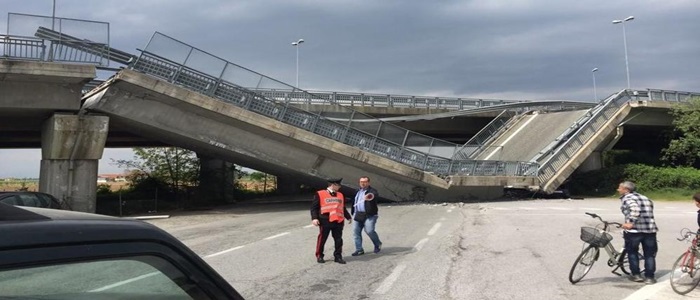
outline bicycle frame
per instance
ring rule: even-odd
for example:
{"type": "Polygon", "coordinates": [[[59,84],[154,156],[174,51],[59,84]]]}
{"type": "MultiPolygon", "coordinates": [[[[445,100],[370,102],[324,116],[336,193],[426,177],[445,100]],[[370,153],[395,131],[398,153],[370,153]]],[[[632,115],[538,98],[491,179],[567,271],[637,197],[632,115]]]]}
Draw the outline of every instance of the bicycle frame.
{"type": "Polygon", "coordinates": [[[674,264],[671,270],[671,277],[670,281],[672,289],[677,293],[683,295],[688,293],[694,289],[700,282],[700,277],[696,277],[700,271],[698,268],[698,258],[700,254],[698,248],[698,233],[694,233],[689,230],[687,229],[682,229],[681,234],[682,238],[678,238],[679,241],[687,240],[690,236],[694,236],[689,247],[684,251],[674,264]],[[688,277],[691,281],[689,282],[684,282],[688,277]],[[682,232],[688,230],[685,234],[682,232]],[[687,273],[687,277],[683,275],[687,273]]]}
{"type": "MultiPolygon", "coordinates": [[[[609,267],[619,266],[611,271],[617,275],[621,275],[616,272],[622,263],[618,261],[622,251],[617,251],[611,240],[610,242],[606,244],[603,248],[608,255],[607,263],[609,267]]],[[[603,221],[598,215],[590,214],[592,217],[600,219],[603,225],[602,231],[608,233],[609,233],[610,224],[616,224],[620,225],[619,223],[603,221]]],[[[624,252],[624,245],[623,250],[624,252]]]]}
{"type": "Polygon", "coordinates": [[[595,262],[599,259],[601,247],[608,254],[607,265],[612,268],[612,273],[621,276],[623,275],[616,271],[621,270],[624,274],[629,274],[625,265],[625,255],[624,246],[622,251],[618,251],[612,243],[613,238],[609,234],[610,225],[615,225],[619,228],[622,224],[615,222],[609,222],[604,220],[596,214],[586,212],[590,216],[599,219],[603,225],[602,230],[597,225],[595,230],[600,230],[605,234],[599,238],[595,236],[590,237],[591,231],[582,229],[581,239],[586,242],[584,248],[576,259],[569,273],[569,281],[573,284],[575,284],[585,277],[595,262]],[[607,241],[603,247],[598,246],[605,241],[607,241]]]}
{"type": "Polygon", "coordinates": [[[697,249],[687,249],[685,253],[682,261],[682,265],[687,267],[690,271],[689,272],[691,277],[694,277],[695,267],[695,257],[697,257],[698,256],[697,249]],[[688,257],[692,260],[688,264],[688,257]]]}
{"type": "Polygon", "coordinates": [[[605,247],[603,247],[606,253],[608,254],[609,258],[607,262],[608,266],[610,267],[617,266],[617,267],[613,269],[612,273],[621,276],[622,274],[617,273],[617,271],[622,263],[622,262],[619,261],[619,258],[622,253],[621,251],[617,251],[617,250],[612,243],[613,242],[609,242],[605,247]]]}

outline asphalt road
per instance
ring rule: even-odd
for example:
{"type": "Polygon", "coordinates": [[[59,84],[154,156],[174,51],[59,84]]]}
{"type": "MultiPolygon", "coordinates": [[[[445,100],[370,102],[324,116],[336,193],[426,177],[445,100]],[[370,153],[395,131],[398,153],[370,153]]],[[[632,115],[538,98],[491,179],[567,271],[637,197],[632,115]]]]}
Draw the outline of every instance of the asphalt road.
{"type": "MultiPolygon", "coordinates": [[[[656,216],[661,231],[658,236],[660,251],[657,257],[657,285],[635,283],[611,273],[604,261],[599,260],[585,278],[575,286],[568,282],[568,273],[583,244],[579,239],[580,227],[597,223],[583,212],[594,212],[611,221],[621,221],[618,199],[587,199],[583,200],[541,200],[439,205],[421,204],[381,205],[377,230],[384,245],[381,253],[352,257],[353,245],[351,225],[346,224],[344,235],[344,254],[348,264],[342,265],[329,261],[324,264],[315,263],[314,251],[318,228],[311,226],[307,202],[255,204],[245,204],[214,210],[174,215],[170,218],[149,221],[174,235],[200,255],[219,272],[247,299],[630,299],[700,299],[700,291],[694,291],[684,297],[674,294],[666,277],[673,263],[688,245],[675,239],[683,227],[695,229],[695,208],[692,202],[656,202],[656,216]]],[[[326,258],[332,258],[332,237],[326,245],[326,258]]],[[[622,242],[622,235],[614,234],[613,244],[619,248],[622,242]]],[[[373,248],[370,240],[364,235],[364,249],[368,252],[373,248]]]]}

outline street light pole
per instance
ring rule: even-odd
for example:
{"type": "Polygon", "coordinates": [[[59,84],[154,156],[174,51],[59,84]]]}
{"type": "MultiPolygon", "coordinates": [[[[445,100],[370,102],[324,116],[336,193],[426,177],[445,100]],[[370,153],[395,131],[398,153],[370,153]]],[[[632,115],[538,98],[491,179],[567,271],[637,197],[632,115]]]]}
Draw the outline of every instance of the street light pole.
{"type": "Polygon", "coordinates": [[[303,39],[298,39],[298,41],[290,43],[296,48],[296,83],[295,87],[299,87],[299,48],[301,43],[305,43],[303,39]]]}
{"type": "Polygon", "coordinates": [[[51,25],[52,32],[55,28],[55,18],[56,4],[56,0],[53,0],[52,15],[52,27],[51,25]]]}
{"type": "Polygon", "coordinates": [[[631,21],[634,20],[634,16],[630,16],[622,20],[613,20],[612,23],[615,24],[622,24],[623,32],[623,37],[625,56],[626,69],[627,81],[627,89],[630,89],[630,77],[629,70],[628,57],[627,46],[626,37],[625,22],[631,21]]]}
{"type": "Polygon", "coordinates": [[[598,101],[597,94],[596,85],[595,72],[599,71],[598,70],[598,68],[594,68],[593,70],[592,68],[593,84],[594,94],[594,98],[596,102],[598,101]]]}

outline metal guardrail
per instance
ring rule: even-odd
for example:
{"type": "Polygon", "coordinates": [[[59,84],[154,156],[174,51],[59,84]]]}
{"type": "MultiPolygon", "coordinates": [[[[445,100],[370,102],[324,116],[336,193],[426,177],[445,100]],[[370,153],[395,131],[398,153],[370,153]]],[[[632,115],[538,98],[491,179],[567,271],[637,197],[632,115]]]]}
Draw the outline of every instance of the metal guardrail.
{"type": "Polygon", "coordinates": [[[12,59],[37,60],[44,60],[46,47],[43,40],[39,39],[25,38],[17,38],[1,34],[0,39],[1,50],[0,57],[12,59]]]}
{"type": "Polygon", "coordinates": [[[9,13],[8,17],[7,34],[1,36],[2,53],[0,57],[7,59],[47,61],[94,64],[100,66],[107,66],[109,62],[109,23],[65,18],[9,13]],[[66,32],[84,32],[97,31],[92,36],[103,41],[80,40],[72,37],[66,32]],[[58,27],[57,31],[51,30],[46,27],[58,27]]]}
{"type": "Polygon", "coordinates": [[[104,59],[126,65],[135,60],[136,56],[110,47],[102,43],[93,43],[88,40],[82,39],[63,33],[46,28],[42,26],[38,28],[35,34],[36,37],[49,40],[78,52],[95,56],[100,58],[100,61],[104,59]]]}
{"type": "Polygon", "coordinates": [[[317,113],[306,111],[293,106],[288,102],[275,101],[255,92],[260,89],[290,90],[313,103],[337,104],[336,100],[324,99],[222,59],[162,34],[156,32],[138,58],[130,67],[135,70],[154,76],[183,87],[221,100],[285,123],[428,172],[445,175],[457,174],[491,176],[498,175],[522,175],[537,168],[537,164],[522,162],[455,160],[451,159],[460,145],[440,140],[384,122],[354,122],[358,120],[374,119],[372,116],[338,105],[339,111],[328,113],[321,112],[317,113]],[[328,118],[348,119],[344,122],[334,121],[328,118]],[[252,87],[256,90],[244,88],[244,86],[252,87]]]}
{"type": "Polygon", "coordinates": [[[675,91],[654,89],[647,89],[647,99],[651,101],[657,101],[680,102],[685,102],[689,101],[692,97],[700,97],[700,93],[675,91]]]}
{"type": "Polygon", "coordinates": [[[508,110],[504,110],[471,138],[457,151],[453,157],[453,159],[459,159],[461,160],[474,158],[473,154],[480,152],[482,148],[486,147],[494,137],[503,130],[516,113],[508,110]]]}
{"type": "Polygon", "coordinates": [[[406,108],[442,109],[451,110],[460,110],[478,108],[510,103],[529,102],[526,100],[506,100],[441,97],[416,96],[404,95],[379,94],[363,93],[320,91],[310,91],[302,92],[290,90],[262,89],[252,89],[252,90],[268,99],[284,102],[288,102],[298,104],[322,104],[326,102],[334,103],[345,106],[395,107],[406,108]],[[326,100],[319,103],[318,99],[326,100]]]}

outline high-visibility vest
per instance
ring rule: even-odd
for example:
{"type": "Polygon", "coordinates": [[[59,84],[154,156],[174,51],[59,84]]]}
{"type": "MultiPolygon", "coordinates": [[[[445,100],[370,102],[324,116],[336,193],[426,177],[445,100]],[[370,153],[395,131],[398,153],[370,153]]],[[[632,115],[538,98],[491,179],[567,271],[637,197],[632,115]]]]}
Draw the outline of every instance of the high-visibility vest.
{"type": "Polygon", "coordinates": [[[342,193],[336,192],[336,196],[332,196],[328,190],[321,190],[317,192],[319,197],[321,210],[321,214],[329,214],[329,222],[336,222],[343,223],[345,218],[344,213],[344,197],[342,193]]]}

